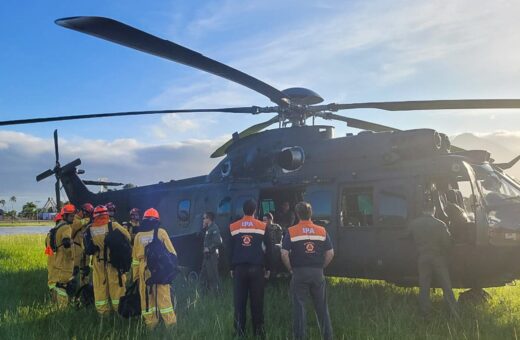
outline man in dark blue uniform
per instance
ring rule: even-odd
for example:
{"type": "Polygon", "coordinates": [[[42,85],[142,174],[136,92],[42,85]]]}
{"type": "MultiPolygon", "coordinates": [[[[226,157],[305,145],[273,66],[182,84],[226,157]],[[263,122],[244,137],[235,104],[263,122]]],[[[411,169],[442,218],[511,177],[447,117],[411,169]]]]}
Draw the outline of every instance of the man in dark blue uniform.
{"type": "Polygon", "coordinates": [[[292,275],[290,290],[293,307],[293,334],[295,339],[306,339],[305,298],[310,293],[319,324],[322,337],[326,339],[333,339],[331,322],[326,299],[326,284],[323,270],[331,261],[334,255],[333,247],[326,229],[311,222],[312,210],[311,205],[306,202],[300,202],[295,206],[296,214],[300,221],[297,225],[290,227],[283,238],[281,254],[283,263],[292,275]]]}
{"type": "Polygon", "coordinates": [[[263,311],[264,289],[264,278],[268,278],[270,274],[269,255],[271,253],[269,233],[264,223],[258,220],[253,217],[256,210],[257,204],[254,200],[249,200],[244,203],[243,208],[244,215],[243,218],[230,225],[230,242],[228,246],[231,266],[231,275],[233,279],[234,307],[234,321],[235,331],[237,336],[243,336],[245,332],[247,299],[250,297],[251,310],[254,335],[261,336],[265,336],[263,311]]]}

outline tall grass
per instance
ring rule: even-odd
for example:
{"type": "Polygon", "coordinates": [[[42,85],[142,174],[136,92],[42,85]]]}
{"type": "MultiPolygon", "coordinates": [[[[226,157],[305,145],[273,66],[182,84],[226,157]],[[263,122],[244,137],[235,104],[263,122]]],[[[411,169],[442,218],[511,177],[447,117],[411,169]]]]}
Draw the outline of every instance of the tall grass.
{"type": "MultiPolygon", "coordinates": [[[[127,320],[114,316],[99,318],[94,310],[69,308],[60,310],[49,302],[46,285],[46,259],[43,253],[43,236],[0,236],[0,339],[48,339],[52,338],[73,339],[149,339],[166,338],[189,339],[228,339],[232,337],[232,305],[231,282],[225,278],[223,285],[223,295],[219,297],[200,295],[196,288],[187,284],[180,278],[176,285],[178,325],[170,330],[160,328],[152,332],[148,332],[140,319],[127,320]]],[[[336,339],[516,339],[520,324],[520,287],[510,286],[487,290],[493,296],[488,304],[479,306],[462,306],[462,321],[452,320],[444,309],[440,290],[434,293],[434,315],[428,320],[420,318],[416,304],[417,289],[402,288],[376,281],[329,278],[328,291],[329,306],[336,339]]],[[[270,282],[266,289],[265,316],[268,339],[282,339],[291,338],[291,320],[287,281],[270,282]]],[[[310,338],[318,338],[316,321],[309,306],[308,321],[310,338]]]]}

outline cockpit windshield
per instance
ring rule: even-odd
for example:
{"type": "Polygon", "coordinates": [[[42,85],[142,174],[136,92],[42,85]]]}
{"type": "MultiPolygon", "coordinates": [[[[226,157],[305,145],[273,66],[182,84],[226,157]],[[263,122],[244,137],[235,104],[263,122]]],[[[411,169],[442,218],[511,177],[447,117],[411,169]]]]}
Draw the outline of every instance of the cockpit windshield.
{"type": "Polygon", "coordinates": [[[495,169],[489,164],[473,165],[477,176],[477,181],[487,206],[492,207],[518,198],[520,202],[520,185],[515,180],[503,173],[495,169]]]}

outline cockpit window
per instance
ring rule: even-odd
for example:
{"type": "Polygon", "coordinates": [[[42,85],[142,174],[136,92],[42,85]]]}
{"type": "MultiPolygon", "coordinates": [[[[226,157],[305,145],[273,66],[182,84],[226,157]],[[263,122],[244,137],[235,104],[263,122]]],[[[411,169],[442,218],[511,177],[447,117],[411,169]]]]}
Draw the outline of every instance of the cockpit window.
{"type": "Polygon", "coordinates": [[[512,198],[520,197],[520,189],[516,183],[510,178],[499,172],[494,170],[490,165],[487,164],[478,166],[477,171],[477,180],[485,201],[488,206],[494,206],[512,198]]]}

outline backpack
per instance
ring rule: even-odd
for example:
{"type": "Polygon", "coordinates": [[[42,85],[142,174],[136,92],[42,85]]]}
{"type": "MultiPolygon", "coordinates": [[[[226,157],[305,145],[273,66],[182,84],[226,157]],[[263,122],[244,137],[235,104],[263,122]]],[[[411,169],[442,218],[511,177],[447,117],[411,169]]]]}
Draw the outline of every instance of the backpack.
{"type": "Polygon", "coordinates": [[[84,253],[87,255],[93,255],[100,249],[93,243],[92,236],[90,230],[91,224],[89,224],[86,228],[84,233],[83,234],[83,239],[84,253]]]}
{"type": "Polygon", "coordinates": [[[54,227],[49,230],[48,235],[49,241],[49,245],[53,252],[56,253],[59,247],[56,242],[56,238],[57,232],[62,226],[66,225],[66,223],[61,223],[54,227]]]}
{"type": "Polygon", "coordinates": [[[141,306],[139,290],[139,281],[135,280],[128,288],[125,293],[125,295],[120,298],[120,304],[119,302],[118,312],[122,317],[127,318],[141,315],[141,306]]]}
{"type": "Polygon", "coordinates": [[[151,276],[146,280],[146,284],[150,286],[156,284],[171,284],[179,272],[177,256],[169,251],[164,244],[158,237],[158,227],[154,228],[153,239],[145,248],[145,256],[148,270],[150,271],[151,276]]]}
{"type": "Polygon", "coordinates": [[[130,270],[132,258],[132,248],[130,242],[124,234],[119,230],[113,228],[111,220],[108,224],[108,233],[105,238],[104,243],[104,257],[105,265],[108,261],[118,272],[119,285],[123,288],[122,275],[130,270]],[[110,258],[108,259],[107,253],[108,255],[107,249],[109,250],[110,258]]]}

